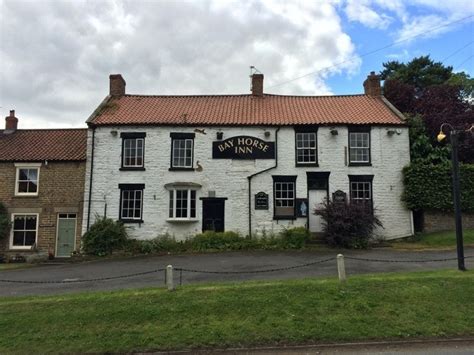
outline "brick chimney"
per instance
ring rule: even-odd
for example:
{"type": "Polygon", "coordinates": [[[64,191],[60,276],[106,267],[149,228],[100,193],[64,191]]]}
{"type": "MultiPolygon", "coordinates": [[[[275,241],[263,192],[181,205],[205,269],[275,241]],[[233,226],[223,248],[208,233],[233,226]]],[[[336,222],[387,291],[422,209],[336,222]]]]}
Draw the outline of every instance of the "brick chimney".
{"type": "Polygon", "coordinates": [[[380,83],[380,79],[379,75],[376,75],[374,71],[372,71],[364,82],[363,85],[365,94],[369,96],[376,97],[381,96],[382,92],[380,83]]]}
{"type": "Polygon", "coordinates": [[[5,129],[3,133],[5,134],[9,134],[13,133],[17,130],[18,122],[18,118],[15,117],[15,110],[10,110],[10,115],[5,118],[5,129]]]}
{"type": "Polygon", "coordinates": [[[110,84],[110,96],[121,96],[125,95],[125,91],[126,83],[121,74],[112,74],[109,76],[110,84]]]}
{"type": "Polygon", "coordinates": [[[252,88],[251,86],[252,95],[257,96],[263,96],[263,86],[264,76],[265,75],[256,73],[251,76],[252,80],[252,88]]]}

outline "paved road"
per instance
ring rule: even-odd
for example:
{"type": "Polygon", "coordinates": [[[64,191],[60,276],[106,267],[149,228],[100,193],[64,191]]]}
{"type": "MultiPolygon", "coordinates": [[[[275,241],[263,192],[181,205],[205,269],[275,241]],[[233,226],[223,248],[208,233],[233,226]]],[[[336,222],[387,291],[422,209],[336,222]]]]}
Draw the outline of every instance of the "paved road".
{"type": "MultiPolygon", "coordinates": [[[[156,256],[127,258],[58,265],[44,265],[26,269],[0,271],[0,279],[44,281],[80,280],[116,276],[143,272],[166,267],[169,263],[175,267],[204,270],[235,271],[248,271],[295,266],[337,256],[338,251],[288,251],[284,252],[264,251],[236,252],[190,255],[156,256]]],[[[131,288],[164,286],[164,271],[139,276],[110,280],[79,283],[55,284],[0,283],[0,296],[11,296],[55,294],[96,290],[109,290],[131,288]]],[[[337,272],[335,259],[327,262],[310,266],[283,271],[253,274],[212,274],[183,272],[182,277],[183,284],[205,282],[304,278],[322,276],[336,276],[337,272]]],[[[457,261],[432,262],[381,263],[346,259],[347,275],[382,272],[415,271],[452,268],[456,269],[457,261]]],[[[456,258],[456,251],[428,251],[420,252],[385,249],[376,249],[365,251],[343,251],[346,256],[375,259],[422,260],[456,258]]],[[[474,268],[474,258],[465,260],[467,268],[474,268]]],[[[474,255],[474,248],[466,248],[465,255],[474,255]]],[[[175,275],[178,283],[179,274],[175,275]]]]}

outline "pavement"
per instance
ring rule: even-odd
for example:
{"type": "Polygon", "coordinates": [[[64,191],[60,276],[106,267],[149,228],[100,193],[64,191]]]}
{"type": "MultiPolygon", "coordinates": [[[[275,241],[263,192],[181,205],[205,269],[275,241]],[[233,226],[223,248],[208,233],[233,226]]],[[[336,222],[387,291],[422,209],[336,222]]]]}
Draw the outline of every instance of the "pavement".
{"type": "MultiPolygon", "coordinates": [[[[135,257],[97,260],[88,262],[41,265],[30,268],[6,270],[0,271],[0,296],[46,295],[79,292],[100,291],[149,287],[164,287],[164,271],[148,273],[136,276],[86,282],[68,282],[121,276],[151,271],[171,265],[175,268],[215,271],[242,272],[286,268],[333,258],[329,261],[308,266],[270,272],[258,273],[217,274],[183,271],[181,276],[176,270],[174,276],[175,282],[185,285],[208,282],[310,278],[325,276],[337,277],[336,256],[340,251],[335,250],[313,251],[255,251],[135,257]],[[46,282],[51,281],[64,283],[10,283],[3,280],[46,282]]],[[[421,261],[456,258],[456,250],[416,251],[404,251],[387,248],[359,251],[341,251],[345,256],[364,259],[399,260],[405,262],[380,262],[345,259],[347,276],[359,274],[386,272],[417,271],[443,269],[457,269],[457,260],[445,261],[421,262],[421,261]],[[419,262],[409,262],[416,259],[419,262]]],[[[465,259],[467,269],[474,268],[474,258],[465,259]]],[[[465,248],[465,256],[474,255],[474,248],[465,248]]]]}

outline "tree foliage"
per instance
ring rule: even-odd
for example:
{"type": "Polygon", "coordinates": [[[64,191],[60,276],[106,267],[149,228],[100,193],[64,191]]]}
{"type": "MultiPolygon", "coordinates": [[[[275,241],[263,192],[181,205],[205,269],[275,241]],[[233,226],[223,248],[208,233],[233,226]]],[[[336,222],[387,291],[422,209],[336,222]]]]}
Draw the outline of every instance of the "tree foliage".
{"type": "MultiPolygon", "coordinates": [[[[464,73],[453,73],[451,66],[445,66],[441,63],[432,61],[428,56],[421,56],[405,64],[397,61],[391,61],[383,64],[384,68],[381,73],[381,77],[385,80],[384,85],[384,96],[403,113],[411,115],[418,115],[422,118],[426,128],[426,134],[432,146],[437,147],[436,137],[439,132],[442,123],[448,123],[458,129],[468,129],[474,122],[474,113],[473,106],[468,98],[471,98],[474,86],[474,80],[464,73]]],[[[474,136],[470,134],[465,134],[460,137],[459,148],[459,157],[461,161],[468,163],[474,163],[474,136]]],[[[414,154],[418,156],[427,153],[422,151],[414,154]]],[[[423,150],[427,147],[422,145],[423,150]]]]}
{"type": "Polygon", "coordinates": [[[8,213],[6,208],[0,201],[0,240],[1,240],[7,237],[10,231],[11,225],[11,223],[8,217],[8,213]]]}

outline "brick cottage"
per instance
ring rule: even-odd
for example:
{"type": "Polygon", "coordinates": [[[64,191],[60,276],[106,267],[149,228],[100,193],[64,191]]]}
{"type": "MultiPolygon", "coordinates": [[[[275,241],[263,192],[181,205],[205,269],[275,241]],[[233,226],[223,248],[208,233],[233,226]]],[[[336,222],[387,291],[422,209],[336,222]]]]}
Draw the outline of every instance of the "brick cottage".
{"type": "Polygon", "coordinates": [[[314,233],[322,232],[322,220],[311,212],[327,198],[365,202],[375,208],[384,226],[378,233],[388,239],[403,237],[413,234],[412,214],[402,203],[402,168],[410,162],[408,129],[401,114],[382,96],[379,77],[372,72],[364,83],[365,94],[337,96],[289,96],[264,94],[262,73],[252,75],[252,93],[241,95],[158,96],[126,94],[126,82],[119,74],[110,76],[110,93],[88,120],[87,158],[83,232],[93,223],[98,214],[123,221],[130,229],[130,235],[143,240],[167,233],[179,239],[207,230],[229,230],[252,236],[278,232],[284,228],[304,226],[314,233]]]}
{"type": "Polygon", "coordinates": [[[12,222],[11,232],[6,240],[0,240],[0,254],[6,254],[10,257],[20,255],[28,257],[36,252],[45,255],[49,254],[59,257],[66,257],[79,248],[81,235],[86,151],[86,129],[17,129],[18,121],[12,110],[6,120],[5,130],[0,130],[0,200],[6,207],[12,222]]]}

